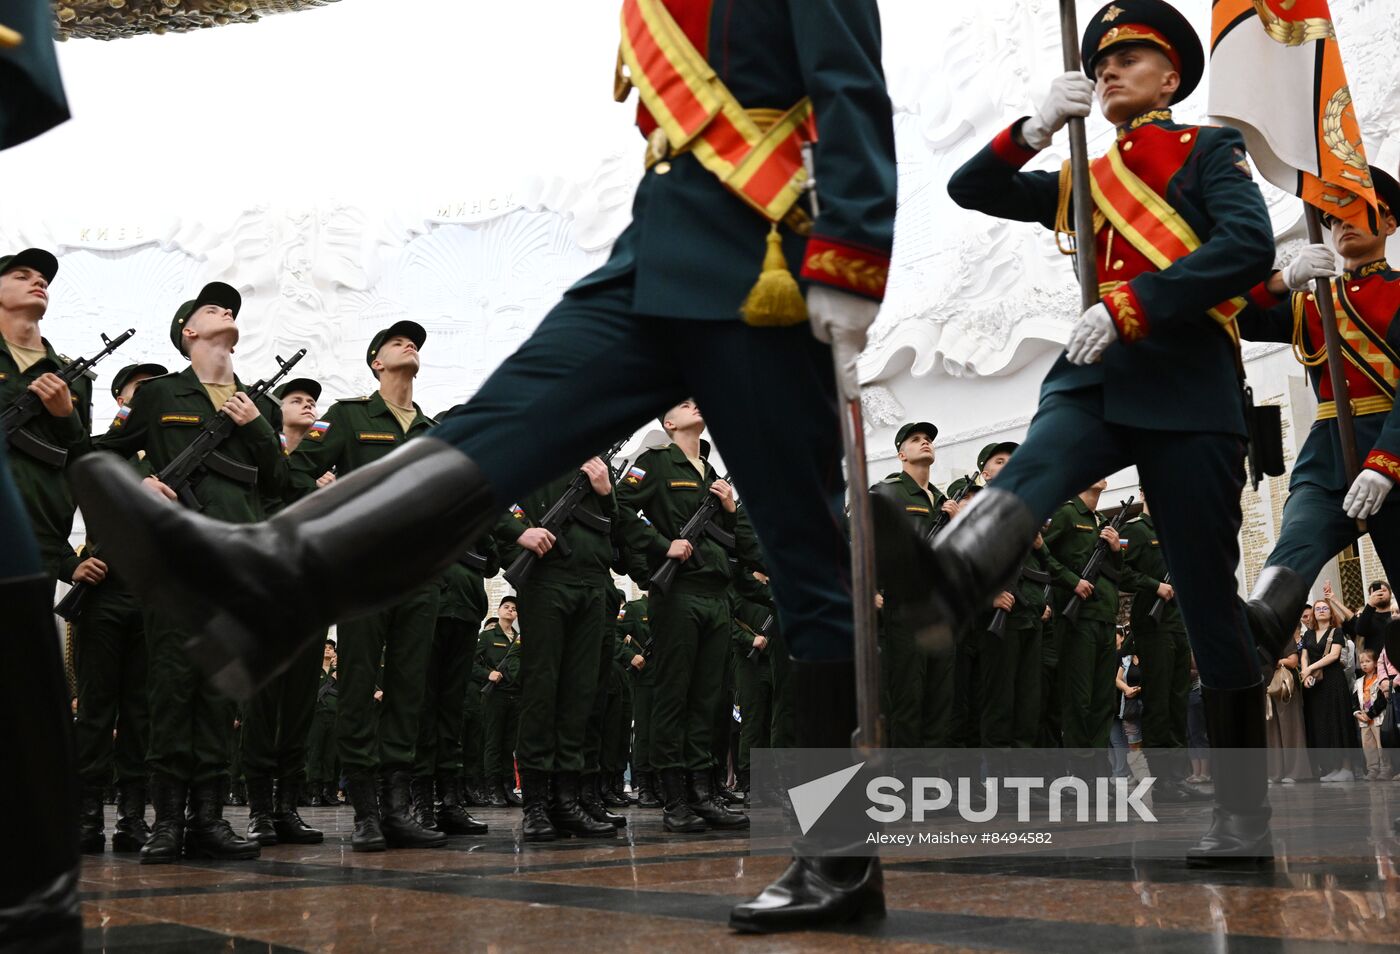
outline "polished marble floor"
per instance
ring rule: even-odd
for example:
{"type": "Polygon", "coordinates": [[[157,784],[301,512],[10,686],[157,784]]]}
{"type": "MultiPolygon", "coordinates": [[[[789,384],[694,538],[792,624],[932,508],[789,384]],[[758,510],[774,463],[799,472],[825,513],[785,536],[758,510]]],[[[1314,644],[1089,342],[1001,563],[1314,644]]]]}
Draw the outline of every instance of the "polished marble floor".
{"type": "MultiPolygon", "coordinates": [[[[355,855],[349,850],[350,809],[304,809],[305,819],[328,832],[325,845],[267,847],[258,861],[142,867],[132,855],[87,856],[81,884],[87,950],[133,952],[324,952],[328,954],[471,951],[831,951],[996,950],[1088,954],[1106,951],[1355,951],[1400,949],[1400,841],[1386,833],[1374,837],[1373,851],[1339,858],[1281,856],[1271,871],[1203,875],[1174,860],[1071,859],[1023,854],[950,859],[898,858],[886,862],[889,919],[871,926],[771,937],[733,936],[725,925],[730,904],[757,892],[782,869],[782,857],[755,853],[744,835],[666,835],[656,812],[631,809],[629,827],[612,842],[570,840],[523,848],[515,839],[518,810],[479,810],[493,830],[479,839],[456,838],[444,849],[355,855]]],[[[1365,816],[1376,800],[1365,784],[1324,787],[1326,811],[1365,816]]],[[[1205,808],[1165,810],[1163,835],[1185,837],[1204,828],[1205,808]]],[[[247,810],[234,808],[227,815],[239,824],[247,810]]],[[[1400,804],[1400,782],[1386,799],[1400,804]]]]}

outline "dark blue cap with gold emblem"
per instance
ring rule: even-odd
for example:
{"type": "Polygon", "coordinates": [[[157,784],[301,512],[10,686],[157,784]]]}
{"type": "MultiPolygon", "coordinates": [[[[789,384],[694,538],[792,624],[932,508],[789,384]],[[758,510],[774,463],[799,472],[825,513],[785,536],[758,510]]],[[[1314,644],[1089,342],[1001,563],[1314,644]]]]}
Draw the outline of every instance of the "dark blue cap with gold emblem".
{"type": "Polygon", "coordinates": [[[927,434],[931,442],[937,439],[938,430],[936,426],[929,422],[923,421],[921,422],[910,422],[903,425],[897,430],[895,437],[895,446],[897,450],[911,434],[918,432],[927,434]]]}
{"type": "Polygon", "coordinates": [[[412,341],[417,349],[421,350],[426,339],[426,331],[422,325],[410,320],[401,320],[375,334],[367,348],[366,362],[371,368],[380,348],[386,340],[396,336],[403,336],[412,341]]]}
{"type": "Polygon", "coordinates": [[[1083,69],[1090,78],[1095,78],[1095,63],[1100,56],[1111,49],[1128,44],[1147,46],[1165,54],[1181,77],[1181,83],[1172,100],[1173,104],[1182,101],[1196,89],[1204,73],[1204,52],[1199,36],[1188,20],[1170,4],[1161,0],[1116,0],[1102,8],[1094,15],[1085,29],[1081,51],[1083,69]]]}
{"type": "Polygon", "coordinates": [[[0,275],[24,267],[31,268],[43,275],[47,283],[51,283],[56,275],[58,268],[57,258],[47,250],[35,248],[28,248],[19,252],[0,257],[0,275]]]}
{"type": "Polygon", "coordinates": [[[170,330],[170,338],[177,351],[184,355],[182,332],[188,319],[200,308],[206,305],[215,305],[231,310],[236,317],[241,307],[241,294],[230,285],[220,282],[212,282],[205,285],[194,299],[187,301],[180,305],[172,319],[170,330]]]}

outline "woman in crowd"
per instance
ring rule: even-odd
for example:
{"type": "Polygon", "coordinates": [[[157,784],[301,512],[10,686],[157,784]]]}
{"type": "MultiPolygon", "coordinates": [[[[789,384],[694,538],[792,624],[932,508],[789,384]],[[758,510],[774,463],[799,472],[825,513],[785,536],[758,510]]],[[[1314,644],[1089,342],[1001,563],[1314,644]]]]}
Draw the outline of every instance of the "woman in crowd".
{"type": "Polygon", "coordinates": [[[1321,782],[1354,781],[1354,775],[1346,763],[1346,751],[1357,745],[1357,732],[1352,714],[1351,684],[1341,661],[1346,636],[1334,623],[1333,613],[1328,601],[1324,599],[1313,604],[1313,628],[1304,631],[1301,647],[1301,657],[1306,737],[1313,765],[1320,774],[1321,782]]]}

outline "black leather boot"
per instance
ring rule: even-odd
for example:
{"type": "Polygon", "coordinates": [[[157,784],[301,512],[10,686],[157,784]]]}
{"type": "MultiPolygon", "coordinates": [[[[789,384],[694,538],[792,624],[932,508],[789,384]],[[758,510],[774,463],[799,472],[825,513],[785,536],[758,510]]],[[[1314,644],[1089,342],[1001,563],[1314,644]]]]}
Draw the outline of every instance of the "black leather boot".
{"type": "Polygon", "coordinates": [[[707,830],[706,824],[695,812],[689,803],[685,769],[669,768],[658,771],[662,790],[663,826],[667,832],[694,833],[707,830]]]}
{"type": "Polygon", "coordinates": [[[411,815],[410,774],[404,770],[393,770],[380,778],[381,826],[386,844],[389,848],[437,848],[447,845],[447,837],[440,832],[424,829],[411,815]]]}
{"type": "Polygon", "coordinates": [[[378,852],[386,850],[386,841],[382,831],[376,781],[367,775],[351,775],[347,781],[347,792],[354,811],[354,826],[351,842],[352,850],[358,852],[378,852]]]}
{"type": "Polygon", "coordinates": [[[338,790],[338,782],[333,781],[326,784],[322,790],[322,799],[327,807],[339,807],[347,802],[340,797],[338,790]]]}
{"type": "Polygon", "coordinates": [[[560,835],[580,837],[615,837],[616,829],[612,823],[595,819],[585,812],[580,803],[580,774],[576,772],[557,772],[552,775],[552,796],[548,811],[549,821],[560,835]]]}
{"type": "Polygon", "coordinates": [[[247,805],[246,790],[245,784],[241,781],[235,781],[231,786],[229,790],[229,797],[222,803],[226,806],[244,807],[247,805]]]}
{"type": "MultiPolygon", "coordinates": [[[[813,840],[794,845],[794,858],[784,874],[755,898],[730,910],[730,927],[743,932],[769,932],[806,929],[885,916],[882,870],[878,858],[840,855],[843,846],[813,840]]],[[[854,662],[814,662],[793,660],[792,677],[795,681],[797,743],[799,747],[840,749],[849,747],[856,722],[854,662]]]]}
{"type": "Polygon", "coordinates": [[[410,782],[410,793],[411,813],[414,820],[420,827],[430,831],[440,831],[434,805],[433,777],[429,776],[413,776],[410,782]]]}
{"type": "Polygon", "coordinates": [[[876,533],[877,569],[882,588],[912,627],[922,648],[933,653],[952,653],[956,635],[984,610],[993,596],[1016,576],[1039,528],[1032,512],[1014,494],[991,487],[980,492],[949,527],[940,534],[934,547],[910,524],[905,507],[878,484],[872,490],[872,508],[876,533]]]}
{"type": "Polygon", "coordinates": [[[626,827],[627,821],[626,816],[610,811],[601,792],[601,776],[595,772],[581,776],[579,798],[579,803],[584,813],[593,820],[605,823],[616,828],[626,827]]]}
{"type": "Polygon", "coordinates": [[[613,788],[616,793],[627,801],[629,806],[636,806],[638,799],[636,785],[635,772],[632,782],[632,786],[630,792],[626,789],[625,782],[624,772],[617,772],[615,775],[613,788]]]}
{"type": "Polygon", "coordinates": [[[1251,634],[1270,675],[1275,664],[1296,631],[1301,613],[1308,601],[1309,585],[1298,573],[1281,566],[1269,566],[1262,571],[1245,605],[1245,612],[1251,634]]]}
{"type": "Polygon", "coordinates": [[[157,773],[151,780],[151,795],[154,808],[155,822],[150,836],[140,852],[140,864],[163,864],[174,863],[182,857],[184,837],[187,788],[185,783],[157,773]]]}
{"type": "Polygon", "coordinates": [[[290,844],[321,844],[325,837],[322,831],[311,827],[304,822],[297,809],[302,786],[298,780],[279,780],[276,791],[276,810],[271,820],[279,843],[290,844]]]}
{"type": "Polygon", "coordinates": [[[725,785],[723,777],[726,773],[717,766],[711,769],[711,786],[717,797],[724,804],[730,806],[743,805],[743,796],[725,785]]]}
{"type": "Polygon", "coordinates": [[[1212,751],[1231,750],[1228,758],[1212,759],[1215,798],[1211,826],[1198,844],[1187,852],[1187,864],[1192,867],[1260,867],[1273,861],[1268,798],[1264,687],[1262,682],[1249,688],[1229,690],[1201,688],[1212,751]]]}
{"type": "Polygon", "coordinates": [[[325,787],[321,786],[311,785],[308,799],[309,807],[327,807],[328,804],[325,798],[325,787]]]}
{"type": "Polygon", "coordinates": [[[732,811],[729,807],[716,793],[713,787],[713,770],[702,770],[689,773],[689,808],[710,828],[726,830],[750,828],[750,820],[747,814],[732,811]]]}
{"type": "Polygon", "coordinates": [[[248,860],[260,856],[259,842],[237,835],[223,815],[223,804],[220,794],[228,786],[226,777],[193,784],[190,788],[190,803],[186,823],[184,850],[186,857],[219,860],[248,860]]]}
{"type": "Polygon", "coordinates": [[[489,800],[485,791],[485,784],[480,776],[469,775],[462,778],[463,806],[468,807],[489,807],[489,800]]]}
{"type": "Polygon", "coordinates": [[[600,773],[599,778],[600,795],[602,803],[609,808],[625,808],[630,807],[631,803],[622,787],[622,773],[609,773],[605,776],[600,773]]]}
{"type": "Polygon", "coordinates": [[[640,773],[637,804],[639,808],[653,809],[662,807],[662,803],[657,791],[657,782],[656,773],[648,770],[640,773]]]}
{"type": "Polygon", "coordinates": [[[137,852],[145,845],[152,832],[145,818],[145,811],[147,800],[147,788],[143,781],[118,785],[118,816],[112,839],[112,851],[117,852],[137,852]]]}
{"type": "Polygon", "coordinates": [[[83,786],[80,793],[79,838],[79,851],[85,854],[103,854],[105,843],[103,791],[102,786],[83,786]]]}
{"type": "Polygon", "coordinates": [[[200,634],[191,642],[191,655],[223,693],[243,700],[292,661],[308,641],[319,641],[330,624],[387,604],[449,565],[477,533],[493,522],[500,509],[478,468],[462,452],[431,436],[414,441],[305,498],[261,524],[233,524],[213,520],[150,493],[124,459],[104,453],[86,455],[69,469],[70,482],[88,520],[88,531],[131,588],[200,634]],[[198,565],[207,571],[192,575],[187,568],[198,565]],[[392,511],[392,522],[377,518],[392,511]]]}
{"type": "Polygon", "coordinates": [[[750,785],[750,769],[740,769],[736,771],[736,789],[742,800],[742,805],[746,807],[749,805],[750,785]]]}
{"type": "Polygon", "coordinates": [[[490,807],[503,808],[509,806],[505,794],[503,780],[497,776],[489,779],[487,783],[487,803],[490,807]]]}
{"type": "Polygon", "coordinates": [[[556,840],[559,834],[551,822],[549,816],[549,777],[547,773],[531,770],[522,770],[520,774],[523,800],[522,825],[522,839],[527,842],[543,842],[556,840]]]}
{"type": "Polygon", "coordinates": [[[503,778],[502,788],[502,792],[508,807],[523,807],[523,798],[515,789],[515,779],[513,774],[503,778]]]}
{"type": "Polygon", "coordinates": [[[249,805],[249,817],[247,829],[247,837],[263,846],[271,846],[277,844],[278,838],[273,822],[274,802],[273,778],[252,777],[247,779],[246,788],[249,805]]]}
{"type": "Polygon", "coordinates": [[[438,829],[450,835],[479,835],[488,832],[488,825],[476,819],[466,810],[461,777],[450,773],[439,775],[437,782],[438,793],[441,799],[437,812],[438,829]]]}

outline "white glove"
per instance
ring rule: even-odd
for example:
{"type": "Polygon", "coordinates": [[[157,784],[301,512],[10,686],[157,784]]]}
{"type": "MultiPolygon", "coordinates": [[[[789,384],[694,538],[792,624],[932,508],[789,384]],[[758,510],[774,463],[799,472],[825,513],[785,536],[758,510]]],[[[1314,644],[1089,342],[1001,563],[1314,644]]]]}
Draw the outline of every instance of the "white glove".
{"type": "Polygon", "coordinates": [[[1066,357],[1072,364],[1086,365],[1098,362],[1107,346],[1118,339],[1118,331],[1106,306],[1101,301],[1085,311],[1073,329],[1066,347],[1066,357]]]}
{"type": "Polygon", "coordinates": [[[1069,119],[1087,117],[1092,109],[1095,83],[1082,72],[1066,72],[1053,80],[1035,115],[1024,122],[1021,127],[1021,136],[1032,149],[1041,150],[1050,145],[1053,134],[1065,126],[1069,119]]]}
{"type": "Polygon", "coordinates": [[[1394,484],[1393,480],[1375,471],[1363,469],[1357,477],[1348,491],[1343,502],[1344,511],[1349,518],[1365,520],[1379,512],[1394,484]]]}
{"type": "Polygon", "coordinates": [[[866,344],[868,330],[879,310],[879,304],[871,300],[819,284],[813,284],[807,292],[807,306],[812,332],[818,340],[831,345],[837,373],[837,383],[843,399],[850,400],[859,397],[860,388],[856,370],[856,363],[866,344]]]}
{"type": "Polygon", "coordinates": [[[1333,250],[1324,245],[1307,245],[1295,260],[1283,270],[1281,276],[1285,286],[1294,291],[1306,291],[1311,289],[1314,281],[1319,278],[1333,278],[1339,274],[1333,250]]]}

